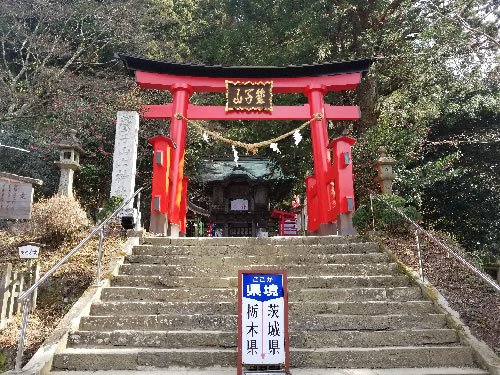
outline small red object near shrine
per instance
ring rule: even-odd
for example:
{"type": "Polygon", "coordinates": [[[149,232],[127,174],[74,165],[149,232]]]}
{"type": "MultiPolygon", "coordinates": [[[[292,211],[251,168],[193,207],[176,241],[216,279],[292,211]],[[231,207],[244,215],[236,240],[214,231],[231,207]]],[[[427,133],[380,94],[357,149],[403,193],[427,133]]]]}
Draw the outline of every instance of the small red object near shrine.
{"type": "Polygon", "coordinates": [[[175,148],[175,144],[170,138],[162,136],[157,136],[148,140],[153,146],[154,151],[153,174],[151,209],[151,213],[167,213],[168,204],[167,195],[168,197],[169,183],[168,172],[170,168],[170,149],[175,148]]]}
{"type": "Polygon", "coordinates": [[[274,218],[279,219],[279,236],[297,236],[297,223],[296,218],[297,214],[278,210],[273,210],[271,217],[274,218]]]}

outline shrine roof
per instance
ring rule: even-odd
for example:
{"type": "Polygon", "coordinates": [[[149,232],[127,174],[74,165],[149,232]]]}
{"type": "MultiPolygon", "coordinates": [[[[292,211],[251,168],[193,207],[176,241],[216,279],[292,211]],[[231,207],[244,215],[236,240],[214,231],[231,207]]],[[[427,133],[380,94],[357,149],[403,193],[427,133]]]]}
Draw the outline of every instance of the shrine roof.
{"type": "Polygon", "coordinates": [[[147,58],[129,55],[122,53],[115,53],[115,57],[120,58],[131,75],[136,71],[174,75],[200,77],[223,78],[282,78],[305,77],[324,76],[359,72],[366,73],[375,58],[369,58],[345,61],[329,62],[320,64],[279,66],[229,66],[194,64],[180,63],[149,59],[147,58]]]}
{"type": "Polygon", "coordinates": [[[240,156],[237,166],[233,158],[216,158],[208,160],[203,160],[200,169],[200,176],[201,180],[208,183],[217,182],[222,182],[234,177],[245,177],[251,180],[264,182],[268,181],[283,180],[285,177],[280,169],[272,160],[268,158],[249,156],[240,156]]]}

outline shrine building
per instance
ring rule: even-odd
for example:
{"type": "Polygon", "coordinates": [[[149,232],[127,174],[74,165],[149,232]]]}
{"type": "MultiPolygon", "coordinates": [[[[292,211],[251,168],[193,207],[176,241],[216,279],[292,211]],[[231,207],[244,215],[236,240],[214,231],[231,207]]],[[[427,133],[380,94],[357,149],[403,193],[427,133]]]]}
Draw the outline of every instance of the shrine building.
{"type": "Polygon", "coordinates": [[[233,159],[225,158],[217,158],[203,161],[200,170],[200,178],[206,185],[205,192],[210,198],[209,210],[210,214],[209,221],[215,225],[219,234],[225,237],[257,237],[258,231],[267,232],[272,225],[271,221],[272,202],[287,194],[289,190],[289,179],[284,176],[280,168],[274,162],[267,158],[250,156],[241,156],[236,164],[233,159]]]}

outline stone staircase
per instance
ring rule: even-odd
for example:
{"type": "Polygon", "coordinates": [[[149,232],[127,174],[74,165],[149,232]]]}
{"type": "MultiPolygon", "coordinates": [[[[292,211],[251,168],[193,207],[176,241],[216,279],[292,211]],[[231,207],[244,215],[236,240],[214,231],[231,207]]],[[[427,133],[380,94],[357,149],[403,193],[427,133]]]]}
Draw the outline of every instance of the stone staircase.
{"type": "Polygon", "coordinates": [[[132,255],[127,256],[118,276],[113,277],[111,287],[103,289],[100,301],[92,305],[90,315],[81,319],[79,330],[69,335],[66,349],[54,357],[53,369],[58,371],[131,370],[158,368],[180,368],[235,367],[237,362],[237,273],[239,269],[285,269],[288,273],[290,348],[290,368],[401,368],[470,367],[470,374],[487,373],[475,368],[471,349],[460,344],[455,330],[448,328],[444,314],[438,313],[432,302],[424,298],[419,287],[412,285],[375,243],[363,243],[356,237],[230,238],[165,238],[145,237],[142,245],[134,247],[132,255]]]}

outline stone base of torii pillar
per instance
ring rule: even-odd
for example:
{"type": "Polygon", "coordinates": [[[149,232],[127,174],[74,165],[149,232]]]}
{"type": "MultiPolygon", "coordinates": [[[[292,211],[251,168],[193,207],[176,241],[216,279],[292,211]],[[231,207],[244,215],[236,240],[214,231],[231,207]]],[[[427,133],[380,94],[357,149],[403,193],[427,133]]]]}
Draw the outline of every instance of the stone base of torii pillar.
{"type": "Polygon", "coordinates": [[[187,235],[183,232],[180,232],[180,228],[179,225],[169,223],[168,220],[167,214],[159,213],[152,213],[151,215],[149,231],[152,233],[154,233],[170,237],[184,237],[187,235]]]}
{"type": "Polygon", "coordinates": [[[165,213],[151,213],[149,232],[154,233],[165,235],[168,235],[169,226],[168,219],[168,215],[165,213]]]}

